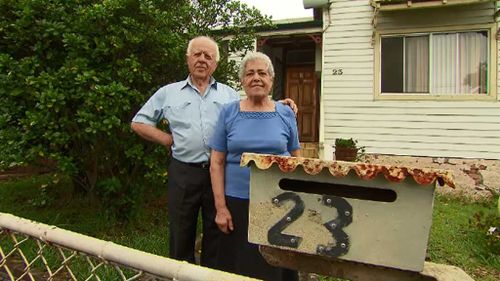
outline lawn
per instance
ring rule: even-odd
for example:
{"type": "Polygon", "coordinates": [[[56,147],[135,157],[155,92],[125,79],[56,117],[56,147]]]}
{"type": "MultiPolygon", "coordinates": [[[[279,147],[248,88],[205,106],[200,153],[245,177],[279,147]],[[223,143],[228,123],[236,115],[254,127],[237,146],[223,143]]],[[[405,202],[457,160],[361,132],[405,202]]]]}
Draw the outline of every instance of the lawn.
{"type": "Polygon", "coordinates": [[[16,181],[0,182],[0,212],[10,213],[17,216],[52,225],[101,239],[110,240],[119,244],[164,256],[168,255],[168,234],[166,216],[166,194],[153,194],[149,193],[143,208],[139,212],[130,222],[126,223],[119,222],[112,216],[106,213],[101,206],[92,203],[86,198],[79,194],[74,194],[70,184],[64,180],[44,187],[51,180],[48,176],[21,179],[16,181]]]}
{"type": "MultiPolygon", "coordinates": [[[[88,199],[72,192],[71,185],[65,180],[48,184],[52,178],[46,176],[35,177],[0,182],[0,211],[41,222],[113,242],[155,254],[166,256],[168,252],[168,236],[166,216],[166,191],[147,192],[143,199],[145,205],[128,224],[120,222],[105,212],[101,206],[90,203],[88,199]]],[[[455,265],[465,270],[470,276],[479,281],[487,281],[500,280],[500,238],[488,235],[489,226],[499,226],[500,219],[497,214],[496,200],[487,200],[475,202],[460,198],[437,196],[435,203],[432,228],[428,249],[428,261],[455,265]]]]}

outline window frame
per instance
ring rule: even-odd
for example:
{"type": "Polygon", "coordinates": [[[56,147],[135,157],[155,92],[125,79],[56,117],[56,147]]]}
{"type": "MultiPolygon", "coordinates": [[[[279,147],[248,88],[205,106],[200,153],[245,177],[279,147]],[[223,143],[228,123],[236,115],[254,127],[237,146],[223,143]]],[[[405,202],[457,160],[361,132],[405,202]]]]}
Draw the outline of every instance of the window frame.
{"type": "Polygon", "coordinates": [[[374,50],[375,54],[374,73],[374,100],[445,100],[449,101],[458,100],[470,100],[475,101],[486,100],[484,101],[496,100],[497,96],[497,45],[495,24],[474,24],[474,25],[412,29],[399,29],[375,32],[375,39],[374,50]],[[381,67],[382,37],[389,36],[397,36],[430,35],[431,33],[460,32],[472,32],[475,31],[486,31],[488,35],[488,47],[487,94],[460,94],[456,95],[444,94],[414,93],[382,93],[381,90],[382,79],[381,74],[381,67]]]}

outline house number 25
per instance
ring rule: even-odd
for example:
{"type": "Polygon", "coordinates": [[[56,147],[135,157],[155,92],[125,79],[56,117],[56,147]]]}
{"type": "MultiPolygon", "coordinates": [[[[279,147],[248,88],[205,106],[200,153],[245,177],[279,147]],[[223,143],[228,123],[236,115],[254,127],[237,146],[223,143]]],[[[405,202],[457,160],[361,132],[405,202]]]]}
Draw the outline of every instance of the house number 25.
{"type": "MultiPolygon", "coordinates": [[[[319,244],[316,248],[316,253],[319,255],[338,257],[346,254],[349,250],[350,242],[349,237],[342,229],[352,223],[352,216],[353,212],[352,207],[346,200],[340,197],[323,195],[321,201],[323,205],[336,209],[338,214],[336,218],[323,224],[326,229],[331,233],[335,241],[335,246],[319,244]]],[[[304,238],[296,236],[282,233],[282,231],[300,217],[304,211],[304,202],[298,195],[292,192],[285,192],[273,198],[272,203],[277,206],[282,206],[283,202],[291,200],[294,204],[293,208],[281,219],[273,226],[268,230],[268,242],[273,245],[293,248],[297,248],[304,238]]]]}
{"type": "Polygon", "coordinates": [[[341,68],[335,68],[332,70],[332,74],[335,75],[343,75],[343,69],[341,68]]]}

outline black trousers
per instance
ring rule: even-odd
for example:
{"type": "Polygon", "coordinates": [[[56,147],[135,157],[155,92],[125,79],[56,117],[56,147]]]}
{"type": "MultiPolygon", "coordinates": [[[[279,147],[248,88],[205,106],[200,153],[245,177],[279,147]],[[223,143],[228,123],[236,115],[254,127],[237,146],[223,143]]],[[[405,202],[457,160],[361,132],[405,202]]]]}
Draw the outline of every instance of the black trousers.
{"type": "Polygon", "coordinates": [[[218,268],[221,270],[251,277],[271,281],[293,281],[298,280],[298,272],[291,270],[272,266],[268,264],[259,252],[258,245],[248,242],[248,226],[249,220],[248,216],[249,206],[249,200],[226,196],[226,204],[231,214],[234,226],[234,230],[228,234],[222,234],[220,241],[219,250],[217,254],[218,264],[218,268]]]}
{"type": "Polygon", "coordinates": [[[174,259],[187,261],[191,263],[195,263],[195,259],[194,255],[197,225],[200,208],[202,215],[202,231],[203,235],[201,249],[200,265],[215,268],[216,262],[216,255],[219,238],[221,233],[215,222],[215,211],[213,195],[211,185],[209,169],[205,168],[190,166],[172,158],[169,168],[168,190],[167,194],[169,227],[170,241],[169,239],[170,257],[174,259]]]}

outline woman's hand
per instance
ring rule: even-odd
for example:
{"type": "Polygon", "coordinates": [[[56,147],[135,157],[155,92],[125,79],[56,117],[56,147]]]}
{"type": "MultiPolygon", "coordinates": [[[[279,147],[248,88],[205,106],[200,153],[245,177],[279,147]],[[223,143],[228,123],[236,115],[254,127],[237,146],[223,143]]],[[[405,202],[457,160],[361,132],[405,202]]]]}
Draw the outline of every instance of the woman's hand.
{"type": "Polygon", "coordinates": [[[232,218],[230,211],[226,208],[221,208],[217,210],[215,221],[221,231],[227,234],[229,234],[234,229],[233,225],[232,218]]]}
{"type": "Polygon", "coordinates": [[[216,209],[216,214],[215,221],[219,229],[223,232],[227,234],[233,230],[233,226],[232,217],[230,212],[227,208],[225,199],[224,184],[225,162],[225,153],[217,151],[212,149],[210,159],[211,163],[210,167],[210,171],[212,186],[214,197],[214,202],[216,209]]]}

